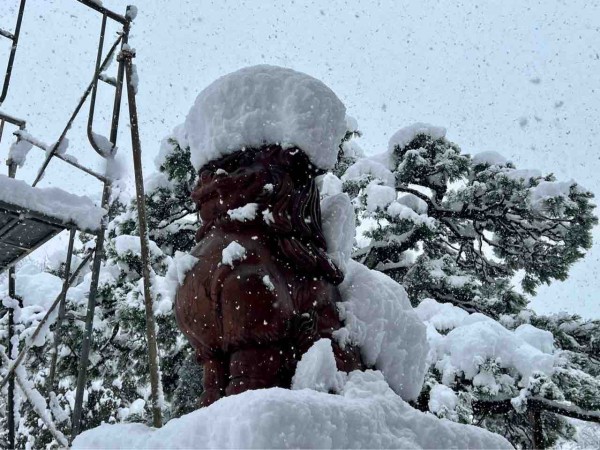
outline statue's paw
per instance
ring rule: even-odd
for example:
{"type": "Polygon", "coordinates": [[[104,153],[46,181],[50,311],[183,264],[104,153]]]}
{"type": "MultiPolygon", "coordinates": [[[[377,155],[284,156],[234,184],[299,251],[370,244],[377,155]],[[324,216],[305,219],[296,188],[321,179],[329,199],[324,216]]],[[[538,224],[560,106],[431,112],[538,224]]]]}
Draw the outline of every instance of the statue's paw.
{"type": "Polygon", "coordinates": [[[210,389],[204,391],[199,398],[198,405],[200,408],[209,406],[210,405],[218,400],[222,397],[220,390],[216,389],[210,389]]]}
{"type": "Polygon", "coordinates": [[[270,375],[272,374],[267,374],[267,378],[252,378],[246,377],[236,378],[232,380],[226,389],[226,394],[227,396],[239,394],[246,391],[251,390],[268,388],[276,386],[280,384],[278,380],[270,375]]]}

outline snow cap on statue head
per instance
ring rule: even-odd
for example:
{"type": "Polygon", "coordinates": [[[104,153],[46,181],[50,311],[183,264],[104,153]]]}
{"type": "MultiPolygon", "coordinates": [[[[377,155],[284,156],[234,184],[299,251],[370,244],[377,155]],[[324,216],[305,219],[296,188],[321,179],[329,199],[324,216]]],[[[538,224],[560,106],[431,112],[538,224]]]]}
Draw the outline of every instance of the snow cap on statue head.
{"type": "Polygon", "coordinates": [[[322,82],[308,75],[291,69],[267,65],[259,65],[244,68],[226,75],[213,82],[199,94],[188,114],[184,126],[185,137],[190,147],[192,164],[198,170],[207,163],[244,148],[258,148],[271,144],[277,144],[284,148],[299,147],[317,168],[324,170],[333,168],[336,162],[340,144],[347,130],[346,109],[335,93],[322,82]]]}

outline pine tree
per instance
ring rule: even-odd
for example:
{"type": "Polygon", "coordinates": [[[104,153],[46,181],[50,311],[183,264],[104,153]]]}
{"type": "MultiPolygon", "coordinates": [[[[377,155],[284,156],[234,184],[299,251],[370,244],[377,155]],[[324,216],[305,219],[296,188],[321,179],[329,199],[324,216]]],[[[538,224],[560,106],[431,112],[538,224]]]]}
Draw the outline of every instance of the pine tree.
{"type": "MultiPolygon", "coordinates": [[[[576,316],[539,316],[526,309],[529,295],[533,295],[540,284],[567,278],[569,269],[591,247],[591,231],[597,220],[593,213],[592,194],[574,182],[557,182],[552,174],[544,176],[537,171],[518,170],[513,164],[493,151],[472,156],[461,152],[460,147],[445,138],[445,130],[420,123],[400,131],[391,139],[388,153],[369,158],[346,157],[343,188],[353,199],[359,221],[370,244],[355,249],[355,259],[394,278],[406,288],[415,307],[428,298],[454,305],[469,313],[482,313],[501,322],[509,331],[527,323],[554,334],[556,362],[551,378],[539,373],[532,380],[524,380],[493,360],[480,361],[480,372],[494,380],[492,390],[484,383],[478,384],[460,374],[446,381],[433,363],[419,403],[421,409],[428,409],[429,392],[436,386],[450,385],[459,401],[454,410],[436,410],[437,415],[459,421],[478,424],[503,435],[520,447],[531,447],[531,423],[525,412],[511,407],[501,416],[482,409],[482,405],[521,396],[571,402],[589,412],[600,409],[600,384],[598,380],[599,321],[585,321],[576,316]],[[527,393],[521,388],[528,381],[527,393]],[[521,278],[518,286],[515,281],[518,274],[521,278]]],[[[544,445],[551,445],[559,439],[573,439],[574,429],[560,416],[543,410],[544,445]]],[[[436,330],[444,334],[449,328],[436,330]]]]}

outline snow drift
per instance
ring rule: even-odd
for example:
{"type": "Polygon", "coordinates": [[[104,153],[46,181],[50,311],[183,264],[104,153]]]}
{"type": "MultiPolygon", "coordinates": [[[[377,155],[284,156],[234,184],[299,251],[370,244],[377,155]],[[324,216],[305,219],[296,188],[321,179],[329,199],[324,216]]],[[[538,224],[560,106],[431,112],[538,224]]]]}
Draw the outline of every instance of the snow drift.
{"type": "Polygon", "coordinates": [[[234,396],[223,398],[212,405],[168,422],[162,429],[154,429],[138,423],[101,426],[83,433],[73,441],[73,449],[93,449],[168,448],[177,449],[200,448],[469,448],[511,448],[504,438],[479,428],[438,419],[432,415],[415,410],[395,394],[385,382],[379,372],[370,371],[364,372],[356,371],[351,373],[339,396],[307,389],[291,390],[277,388],[250,391],[234,396]]]}
{"type": "MultiPolygon", "coordinates": [[[[351,259],[352,245],[356,234],[354,209],[347,194],[335,193],[322,199],[321,204],[324,236],[327,242],[328,254],[344,272],[345,278],[338,288],[343,301],[338,304],[339,316],[344,322],[344,327],[334,333],[334,337],[342,347],[348,344],[355,345],[360,348],[363,361],[368,365],[381,371],[390,387],[405,400],[415,400],[421,391],[426,370],[426,359],[428,352],[426,328],[413,309],[403,287],[383,273],[370,269],[351,259]]],[[[330,178],[327,184],[334,184],[330,178]]]]}

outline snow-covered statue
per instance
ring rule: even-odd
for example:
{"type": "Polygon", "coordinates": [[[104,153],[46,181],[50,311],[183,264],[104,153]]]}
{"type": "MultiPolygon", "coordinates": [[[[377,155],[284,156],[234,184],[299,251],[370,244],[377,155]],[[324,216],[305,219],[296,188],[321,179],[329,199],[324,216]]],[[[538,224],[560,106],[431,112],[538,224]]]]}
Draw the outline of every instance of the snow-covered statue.
{"type": "MultiPolygon", "coordinates": [[[[336,305],[342,301],[337,287],[345,277],[328,254],[321,224],[320,196],[314,179],[325,171],[320,166],[336,161],[328,154],[334,145],[329,136],[346,132],[342,127],[332,130],[345,115],[343,106],[321,82],[290,70],[264,67],[260,72],[241,71],[218,80],[200,95],[186,122],[186,132],[192,148],[201,150],[192,157],[199,168],[199,181],[192,195],[203,223],[196,236],[197,244],[192,253],[199,261],[188,274],[177,295],[176,315],[179,326],[188,338],[204,368],[202,405],[208,405],[222,397],[251,389],[290,386],[298,360],[320,338],[331,338],[342,326],[336,305]],[[276,108],[260,108],[264,102],[271,102],[276,108]],[[327,109],[319,108],[319,102],[326,102],[327,109]],[[241,114],[242,120],[230,121],[241,114]]],[[[333,348],[338,369],[347,372],[362,367],[359,350],[351,344],[342,347],[334,340],[333,348]]]]}
{"type": "MultiPolygon", "coordinates": [[[[289,388],[298,360],[319,338],[331,338],[333,333],[341,328],[336,306],[341,300],[337,286],[343,279],[343,275],[326,253],[327,248],[321,227],[319,196],[314,179],[320,172],[300,149],[270,145],[254,149],[240,150],[205,164],[200,171],[200,180],[193,194],[203,224],[196,237],[198,244],[191,253],[199,260],[178,292],[176,312],[179,325],[190,341],[204,367],[204,390],[200,404],[207,405],[225,395],[235,394],[251,389],[280,386],[289,388]]],[[[355,347],[347,346],[345,350],[335,343],[334,348],[338,369],[348,372],[361,367],[359,353],[355,347]]]]}

